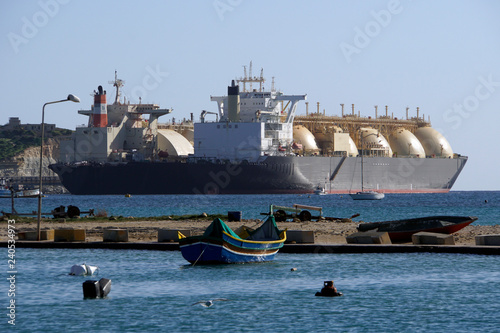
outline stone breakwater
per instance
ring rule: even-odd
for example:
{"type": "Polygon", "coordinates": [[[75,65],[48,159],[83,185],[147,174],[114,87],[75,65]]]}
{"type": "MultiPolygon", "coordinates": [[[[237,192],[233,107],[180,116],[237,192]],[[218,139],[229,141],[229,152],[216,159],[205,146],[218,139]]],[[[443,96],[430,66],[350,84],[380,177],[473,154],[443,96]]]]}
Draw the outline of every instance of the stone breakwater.
{"type": "MultiPolygon", "coordinates": [[[[102,241],[103,233],[103,229],[112,228],[127,228],[129,233],[129,242],[157,242],[158,229],[174,229],[191,230],[193,235],[202,234],[211,221],[184,220],[180,221],[176,220],[156,221],[120,221],[116,220],[112,221],[93,221],[86,218],[82,218],[76,220],[60,222],[57,220],[44,220],[42,223],[42,229],[62,229],[67,228],[82,229],[86,229],[86,241],[91,242],[102,241]]],[[[343,222],[324,221],[314,222],[311,221],[307,222],[279,222],[279,229],[314,231],[315,239],[315,244],[346,244],[346,236],[357,232],[356,227],[360,222],[343,222]]],[[[486,226],[470,225],[454,234],[455,245],[475,245],[475,237],[479,235],[487,235],[500,234],[500,225],[486,226]]],[[[252,228],[260,225],[261,221],[257,220],[245,220],[241,222],[228,222],[228,225],[234,230],[243,225],[252,228]]],[[[18,232],[23,231],[36,231],[36,222],[27,223],[21,222],[17,222],[16,227],[18,232]]],[[[7,228],[0,228],[0,241],[7,241],[7,228]]]]}

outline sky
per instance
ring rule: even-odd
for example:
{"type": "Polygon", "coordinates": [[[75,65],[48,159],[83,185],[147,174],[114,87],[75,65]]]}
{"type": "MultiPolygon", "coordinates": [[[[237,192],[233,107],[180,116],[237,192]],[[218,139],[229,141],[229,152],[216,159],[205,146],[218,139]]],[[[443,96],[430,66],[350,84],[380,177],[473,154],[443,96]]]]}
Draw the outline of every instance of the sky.
{"type": "MultiPolygon", "coordinates": [[[[119,78],[124,80],[123,94],[133,103],[155,103],[174,110],[172,114],[160,118],[160,123],[189,117],[192,112],[198,120],[201,110],[217,111],[216,103],[210,101],[210,95],[225,95],[231,80],[243,75],[243,66],[253,62],[253,75],[258,75],[263,67],[267,89],[275,77],[275,87],[288,94],[306,94],[311,108],[318,102],[327,115],[340,115],[342,102],[350,110],[351,103],[364,116],[374,116],[374,105],[379,105],[379,116],[387,104],[390,113],[399,118],[406,117],[406,108],[410,107],[410,116],[416,116],[416,107],[448,140],[454,152],[470,157],[453,190],[500,190],[500,154],[495,143],[500,122],[500,1],[423,0],[341,1],[204,0],[196,1],[98,1],[56,0],[22,1],[0,1],[0,47],[2,60],[0,64],[0,87],[2,102],[0,124],[6,124],[10,117],[20,117],[23,123],[40,123],[43,103],[65,99],[71,93],[82,99],[79,105],[71,102],[48,105],[45,110],[45,122],[72,129],[87,122],[87,117],[77,114],[78,110],[91,108],[93,91],[101,84],[108,93],[108,101],[113,102],[115,93],[111,83],[116,69],[119,78]]],[[[301,101],[296,114],[305,114],[305,103],[301,101]]]]}

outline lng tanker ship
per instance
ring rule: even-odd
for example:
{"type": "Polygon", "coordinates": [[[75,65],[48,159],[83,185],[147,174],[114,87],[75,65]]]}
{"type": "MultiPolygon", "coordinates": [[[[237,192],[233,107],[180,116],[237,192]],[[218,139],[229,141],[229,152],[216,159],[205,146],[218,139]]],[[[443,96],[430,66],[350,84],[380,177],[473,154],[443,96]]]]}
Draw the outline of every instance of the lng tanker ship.
{"type": "Polygon", "coordinates": [[[158,117],[171,113],[172,109],[161,109],[155,104],[131,104],[120,100],[120,88],[124,83],[115,77],[116,97],[114,103],[107,105],[105,92],[100,85],[94,96],[94,103],[90,110],[80,110],[80,114],[89,116],[88,126],[77,128],[71,140],[61,143],[61,162],[49,166],[58,175],[63,185],[73,194],[253,194],[276,193],[312,193],[319,188],[325,193],[349,193],[363,190],[372,190],[384,193],[442,193],[450,190],[467,161],[467,157],[454,154],[448,141],[417,113],[416,117],[401,120],[387,114],[373,118],[356,115],[352,106],[352,114],[345,114],[342,104],[342,116],[327,116],[318,112],[295,117],[298,102],[306,100],[306,95],[287,95],[274,89],[274,79],[270,90],[263,89],[265,78],[245,74],[243,77],[232,81],[225,96],[212,96],[211,100],[218,104],[218,112],[202,111],[199,122],[179,128],[166,128],[158,124],[158,117]]]}

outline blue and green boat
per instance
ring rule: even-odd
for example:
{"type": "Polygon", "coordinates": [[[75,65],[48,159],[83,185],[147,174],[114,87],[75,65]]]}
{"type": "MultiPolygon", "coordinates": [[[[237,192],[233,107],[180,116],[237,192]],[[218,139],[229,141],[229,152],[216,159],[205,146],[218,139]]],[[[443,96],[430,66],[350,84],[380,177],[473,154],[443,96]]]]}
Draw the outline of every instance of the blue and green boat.
{"type": "Polygon", "coordinates": [[[286,240],[286,230],[280,231],[277,226],[274,217],[270,216],[260,227],[254,230],[245,229],[239,235],[232,230],[221,219],[217,218],[208,226],[203,235],[187,237],[179,233],[179,243],[182,255],[188,261],[193,264],[218,264],[237,263],[260,262],[273,260],[275,256],[286,240]]]}

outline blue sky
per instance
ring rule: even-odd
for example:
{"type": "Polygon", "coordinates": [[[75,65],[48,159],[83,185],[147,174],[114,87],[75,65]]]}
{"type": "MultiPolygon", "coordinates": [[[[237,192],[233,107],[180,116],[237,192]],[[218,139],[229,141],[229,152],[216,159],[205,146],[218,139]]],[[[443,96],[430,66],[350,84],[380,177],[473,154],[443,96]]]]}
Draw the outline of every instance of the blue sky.
{"type": "MultiPolygon", "coordinates": [[[[71,129],[86,122],[86,118],[75,113],[80,109],[89,109],[92,102],[91,93],[101,84],[108,92],[108,101],[114,97],[113,87],[107,83],[114,78],[114,70],[126,82],[122,92],[133,102],[143,101],[174,109],[173,114],[160,120],[189,118],[192,112],[197,120],[202,109],[216,111],[216,103],[210,101],[210,95],[224,95],[230,80],[243,74],[243,66],[253,60],[253,71],[257,76],[263,67],[268,87],[274,75],[276,87],[288,94],[307,94],[311,106],[319,102],[327,114],[340,114],[340,103],[352,105],[365,116],[374,116],[374,105],[379,105],[379,115],[387,104],[395,117],[403,117],[407,106],[414,117],[417,107],[448,140],[456,153],[469,156],[469,161],[453,190],[500,190],[499,164],[500,159],[495,142],[500,121],[500,19],[500,1],[275,1],[223,0],[193,1],[91,1],[63,0],[11,1],[0,2],[1,68],[0,90],[3,104],[0,123],[7,123],[9,117],[18,116],[25,123],[40,123],[42,106],[45,102],[63,99],[71,92],[81,98],[81,104],[64,103],[46,107],[46,122],[71,129]]],[[[298,113],[305,113],[305,104],[300,103],[298,113]]]]}

